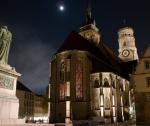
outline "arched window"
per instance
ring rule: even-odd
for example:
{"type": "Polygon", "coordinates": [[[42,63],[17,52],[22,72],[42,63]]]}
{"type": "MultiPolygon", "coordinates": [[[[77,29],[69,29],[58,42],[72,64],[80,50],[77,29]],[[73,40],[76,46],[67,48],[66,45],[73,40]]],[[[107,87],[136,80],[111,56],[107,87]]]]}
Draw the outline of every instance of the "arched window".
{"type": "Polygon", "coordinates": [[[104,85],[105,87],[109,87],[109,85],[110,87],[109,82],[107,78],[104,78],[104,85]]]}
{"type": "Polygon", "coordinates": [[[100,86],[98,78],[96,78],[94,82],[94,88],[99,88],[100,86]]]}
{"type": "Polygon", "coordinates": [[[75,76],[76,91],[76,97],[77,99],[81,99],[83,96],[83,86],[82,88],[83,84],[82,85],[83,81],[83,66],[81,60],[77,60],[76,63],[75,76]]]}
{"type": "Polygon", "coordinates": [[[65,63],[63,59],[60,64],[60,81],[64,82],[65,80],[65,63]]]}
{"type": "Polygon", "coordinates": [[[65,63],[63,59],[60,63],[59,70],[60,74],[59,87],[59,99],[61,100],[65,100],[66,93],[66,89],[65,76],[65,70],[66,72],[65,67],[65,63]]]}
{"type": "Polygon", "coordinates": [[[59,91],[60,95],[59,99],[61,100],[65,100],[66,92],[66,83],[60,83],[60,84],[59,88],[60,86],[59,91]]]}
{"type": "Polygon", "coordinates": [[[110,109],[110,99],[107,97],[105,97],[105,109],[110,109]]]}

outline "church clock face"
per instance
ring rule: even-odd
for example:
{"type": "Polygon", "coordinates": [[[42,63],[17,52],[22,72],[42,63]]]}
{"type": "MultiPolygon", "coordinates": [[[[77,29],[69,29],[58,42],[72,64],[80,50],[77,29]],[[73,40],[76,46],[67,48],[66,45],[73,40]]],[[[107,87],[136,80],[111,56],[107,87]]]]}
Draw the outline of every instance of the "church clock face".
{"type": "Polygon", "coordinates": [[[130,53],[129,50],[126,49],[122,51],[122,55],[125,57],[129,56],[130,53]]]}

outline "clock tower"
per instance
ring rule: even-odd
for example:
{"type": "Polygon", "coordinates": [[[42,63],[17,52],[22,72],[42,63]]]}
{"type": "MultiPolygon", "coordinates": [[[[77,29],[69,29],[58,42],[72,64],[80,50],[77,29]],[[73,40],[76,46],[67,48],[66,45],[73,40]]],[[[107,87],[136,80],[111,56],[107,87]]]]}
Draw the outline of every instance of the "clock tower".
{"type": "Polygon", "coordinates": [[[85,38],[85,39],[89,40],[89,41],[94,43],[94,44],[98,45],[100,41],[100,37],[99,30],[96,26],[95,20],[92,18],[92,16],[91,12],[92,14],[91,9],[91,1],[89,0],[87,0],[87,4],[86,15],[86,20],[83,26],[81,27],[80,28],[79,34],[85,38]]]}
{"type": "Polygon", "coordinates": [[[134,31],[133,30],[131,27],[123,27],[125,28],[121,28],[118,32],[118,36],[119,50],[118,49],[119,53],[119,57],[126,62],[134,60],[138,60],[139,58],[138,59],[137,49],[135,43],[134,31]]]}

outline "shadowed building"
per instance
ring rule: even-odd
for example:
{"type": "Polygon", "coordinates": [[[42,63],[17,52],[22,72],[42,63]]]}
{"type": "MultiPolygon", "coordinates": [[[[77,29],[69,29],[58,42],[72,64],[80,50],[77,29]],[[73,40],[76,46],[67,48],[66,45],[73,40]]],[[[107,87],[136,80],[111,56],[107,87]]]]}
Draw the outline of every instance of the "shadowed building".
{"type": "Polygon", "coordinates": [[[132,87],[129,82],[132,71],[138,59],[135,43],[134,35],[132,27],[125,27],[120,29],[118,33],[119,39],[118,38],[119,46],[119,57],[114,54],[101,40],[101,36],[94,20],[91,15],[91,9],[88,3],[88,7],[86,13],[86,20],[84,24],[80,29],[79,33],[71,32],[62,45],[57,51],[52,60],[50,65],[51,69],[50,84],[50,122],[63,122],[70,123],[71,121],[82,120],[87,120],[100,121],[105,120],[111,122],[122,121],[127,120],[134,117],[135,111],[129,111],[134,109],[131,99],[133,99],[131,94],[133,93],[132,87]]]}
{"type": "MultiPolygon", "coordinates": [[[[147,49],[146,49],[144,54],[141,58],[136,68],[136,70],[134,74],[133,75],[133,82],[135,85],[135,103],[136,111],[137,123],[148,123],[150,124],[150,108],[149,110],[150,106],[150,45],[148,45],[147,49]]],[[[144,125],[146,124],[142,124],[144,125]]]]}
{"type": "Polygon", "coordinates": [[[34,95],[34,100],[35,98],[34,103],[34,120],[38,120],[36,121],[41,120],[42,122],[42,120],[46,122],[48,122],[48,112],[47,108],[48,104],[47,100],[43,97],[45,96],[40,95],[36,95],[38,94],[34,95]]]}
{"type": "Polygon", "coordinates": [[[45,100],[44,96],[38,95],[25,86],[25,85],[18,81],[17,84],[16,96],[18,97],[19,101],[19,118],[25,118],[27,122],[28,121],[40,121],[38,120],[48,121],[48,119],[47,104],[48,104],[46,98],[45,100]]]}
{"type": "Polygon", "coordinates": [[[22,118],[26,117],[27,118],[33,117],[34,113],[34,95],[35,95],[30,89],[25,86],[20,82],[18,80],[17,85],[16,95],[19,99],[19,117],[22,118]]]}

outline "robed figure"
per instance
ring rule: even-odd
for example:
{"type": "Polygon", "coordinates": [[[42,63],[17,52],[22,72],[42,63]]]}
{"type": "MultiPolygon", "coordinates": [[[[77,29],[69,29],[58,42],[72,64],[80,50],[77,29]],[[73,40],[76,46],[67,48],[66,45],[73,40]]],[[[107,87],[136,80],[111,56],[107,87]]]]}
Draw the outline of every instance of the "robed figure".
{"type": "Polygon", "coordinates": [[[2,26],[0,29],[0,64],[7,64],[8,58],[10,47],[10,46],[12,39],[12,35],[10,31],[9,32],[7,26],[2,26]]]}

